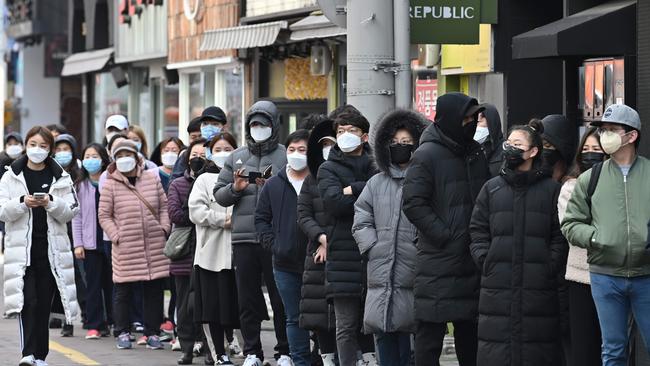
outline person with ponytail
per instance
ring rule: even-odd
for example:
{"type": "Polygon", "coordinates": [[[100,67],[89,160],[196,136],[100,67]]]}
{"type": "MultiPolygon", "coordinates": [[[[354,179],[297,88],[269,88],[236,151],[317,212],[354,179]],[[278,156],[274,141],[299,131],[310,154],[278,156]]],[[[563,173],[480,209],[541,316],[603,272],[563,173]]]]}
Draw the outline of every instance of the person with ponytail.
{"type": "Polygon", "coordinates": [[[568,251],[568,245],[561,232],[557,211],[557,202],[561,185],[550,177],[550,171],[544,167],[542,156],[544,127],[537,119],[526,125],[518,125],[511,128],[504,146],[504,166],[500,175],[487,181],[479,193],[470,222],[470,252],[481,274],[478,333],[479,343],[477,357],[482,366],[532,366],[559,365],[562,356],[558,291],[568,251]]]}

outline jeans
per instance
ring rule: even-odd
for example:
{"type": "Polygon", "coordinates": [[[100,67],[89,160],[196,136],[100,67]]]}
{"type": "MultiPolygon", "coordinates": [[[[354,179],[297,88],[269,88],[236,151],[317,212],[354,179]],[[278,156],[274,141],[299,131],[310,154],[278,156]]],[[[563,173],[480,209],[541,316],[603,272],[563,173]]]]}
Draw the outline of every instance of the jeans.
{"type": "Polygon", "coordinates": [[[411,357],[411,337],[409,333],[382,333],[375,334],[375,336],[377,347],[377,351],[379,358],[379,362],[381,366],[409,366],[411,357]]]}
{"type": "Polygon", "coordinates": [[[627,352],[629,315],[631,311],[648,350],[650,347],[650,276],[627,278],[591,273],[591,290],[598,314],[602,335],[602,366],[627,366],[628,358],[627,352]]]}
{"type": "Polygon", "coordinates": [[[283,303],[286,316],[286,330],[290,351],[291,357],[295,366],[310,366],[311,364],[309,331],[299,328],[299,318],[300,312],[299,305],[301,296],[302,278],[302,273],[287,272],[279,270],[274,270],[274,278],[283,303]]]}

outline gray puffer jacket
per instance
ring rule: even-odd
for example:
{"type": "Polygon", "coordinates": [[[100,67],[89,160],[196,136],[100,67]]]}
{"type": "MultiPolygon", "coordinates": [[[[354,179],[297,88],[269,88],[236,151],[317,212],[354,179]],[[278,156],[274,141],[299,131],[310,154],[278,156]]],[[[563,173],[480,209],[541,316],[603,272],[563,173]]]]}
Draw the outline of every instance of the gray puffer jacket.
{"type": "Polygon", "coordinates": [[[259,243],[254,221],[255,212],[259,193],[261,188],[254,184],[250,184],[246,189],[240,192],[235,192],[233,188],[234,172],[239,169],[244,168],[246,173],[253,172],[263,172],[267,167],[272,166],[272,173],[276,174],[287,164],[285,147],[278,144],[279,134],[279,124],[276,105],[269,101],[259,101],[252,106],[247,115],[245,125],[247,145],[237,149],[229,156],[220,172],[219,177],[214,189],[214,195],[218,204],[224,207],[233,206],[232,229],[232,245],[247,243],[252,244],[259,243]],[[263,114],[271,119],[273,132],[271,137],[265,141],[259,143],[254,141],[250,134],[249,122],[254,114],[263,114]]]}
{"type": "Polygon", "coordinates": [[[375,160],[381,172],[370,178],[355,204],[355,213],[352,231],[361,253],[367,260],[367,293],[365,301],[364,324],[363,328],[365,333],[391,332],[405,332],[410,333],[415,331],[414,306],[414,286],[417,250],[415,243],[417,235],[417,230],[402,212],[402,189],[406,172],[390,162],[389,146],[393,136],[398,129],[405,128],[409,130],[416,144],[425,126],[425,119],[417,113],[404,110],[397,110],[387,114],[380,120],[375,138],[375,160]]]}

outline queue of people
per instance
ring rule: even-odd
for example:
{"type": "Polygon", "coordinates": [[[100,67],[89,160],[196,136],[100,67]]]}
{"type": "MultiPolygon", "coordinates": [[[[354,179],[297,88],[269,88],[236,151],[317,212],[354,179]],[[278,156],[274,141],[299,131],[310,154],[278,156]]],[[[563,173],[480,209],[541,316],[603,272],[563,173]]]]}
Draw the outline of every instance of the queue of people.
{"type": "Polygon", "coordinates": [[[232,357],[242,357],[244,366],[268,366],[261,338],[261,322],[270,319],[263,290],[269,295],[276,341],[273,357],[279,366],[438,366],[446,334],[452,333],[460,366],[628,365],[628,337],[636,328],[650,349],[649,282],[650,162],[637,154],[642,129],[638,113],[626,105],[613,105],[578,138],[578,128],[563,116],[553,115],[512,126],[505,135],[497,109],[458,92],[439,96],[433,124],[415,111],[396,109],[385,114],[373,125],[352,105],[341,106],[327,116],[309,116],[281,145],[278,109],[271,101],[259,101],[249,109],[244,124],[246,146],[240,146],[228,131],[226,114],[212,105],[188,125],[188,144],[173,136],[162,141],[149,156],[145,133],[119,114],[107,118],[104,141],[80,148],[74,138],[59,128],[33,127],[26,135],[8,134],[0,158],[0,220],[5,224],[5,313],[20,320],[22,356],[19,366],[47,365],[50,313],[61,313],[64,336],[72,336],[71,323],[80,314],[88,341],[114,335],[118,349],[132,349],[134,343],[156,351],[168,341],[182,354],[176,364],[191,364],[200,356],[206,365],[233,365],[232,357]],[[167,314],[164,310],[164,290],[172,292],[167,314]],[[239,329],[244,343],[241,348],[235,330],[239,329]]]}

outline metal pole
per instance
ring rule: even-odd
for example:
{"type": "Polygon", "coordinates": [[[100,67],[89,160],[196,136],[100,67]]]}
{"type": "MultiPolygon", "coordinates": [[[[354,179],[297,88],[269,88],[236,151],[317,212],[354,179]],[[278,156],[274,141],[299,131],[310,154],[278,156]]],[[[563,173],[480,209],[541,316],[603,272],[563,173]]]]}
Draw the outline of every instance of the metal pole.
{"type": "Polygon", "coordinates": [[[397,66],[394,61],[393,44],[393,0],[375,0],[371,1],[353,0],[347,0],[347,70],[348,74],[347,95],[347,102],[360,110],[373,126],[381,115],[395,106],[395,79],[394,74],[397,66]]]}
{"type": "Polygon", "coordinates": [[[398,65],[395,78],[396,106],[402,108],[410,108],[412,103],[412,83],[410,63],[410,28],[409,5],[409,0],[394,0],[393,16],[394,22],[394,46],[395,60],[398,65]]]}

